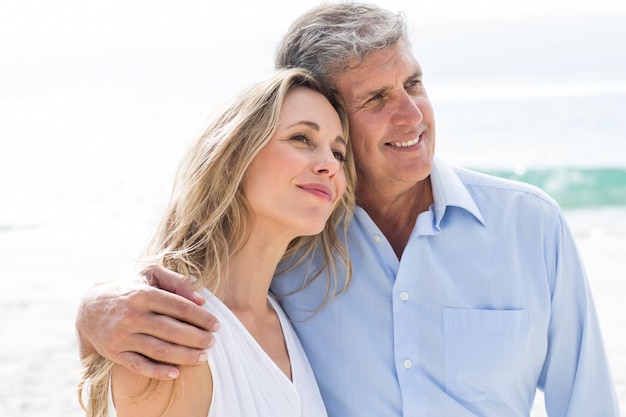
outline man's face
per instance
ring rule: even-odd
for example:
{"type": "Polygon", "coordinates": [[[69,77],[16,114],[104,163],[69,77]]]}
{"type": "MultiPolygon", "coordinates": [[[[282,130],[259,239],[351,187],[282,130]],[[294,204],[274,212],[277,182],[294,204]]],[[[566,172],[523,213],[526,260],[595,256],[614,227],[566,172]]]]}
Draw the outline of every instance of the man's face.
{"type": "Polygon", "coordinates": [[[334,84],[345,103],[349,114],[351,140],[358,173],[358,192],[400,192],[427,178],[431,172],[435,145],[435,127],[433,110],[422,82],[422,71],[408,46],[402,40],[388,48],[372,53],[359,65],[340,74],[333,79],[334,84]]]}

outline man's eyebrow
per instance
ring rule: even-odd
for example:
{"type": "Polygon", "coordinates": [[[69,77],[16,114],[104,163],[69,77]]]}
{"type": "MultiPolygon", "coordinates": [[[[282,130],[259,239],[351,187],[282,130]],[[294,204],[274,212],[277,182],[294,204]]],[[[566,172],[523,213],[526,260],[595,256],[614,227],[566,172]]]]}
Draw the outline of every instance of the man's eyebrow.
{"type": "MultiPolygon", "coordinates": [[[[361,94],[355,97],[356,101],[360,102],[376,95],[383,94],[391,88],[391,86],[384,86],[377,89],[372,90],[368,90],[361,94]]],[[[404,83],[422,77],[423,73],[421,69],[418,69],[407,77],[404,81],[404,83]]]]}
{"type": "Polygon", "coordinates": [[[386,86],[373,90],[368,90],[358,96],[355,97],[356,101],[360,102],[380,94],[384,94],[386,91],[390,89],[390,86],[386,86]]]}
{"type": "Polygon", "coordinates": [[[413,73],[407,77],[405,81],[413,80],[414,79],[423,77],[423,72],[420,68],[413,73]]]}

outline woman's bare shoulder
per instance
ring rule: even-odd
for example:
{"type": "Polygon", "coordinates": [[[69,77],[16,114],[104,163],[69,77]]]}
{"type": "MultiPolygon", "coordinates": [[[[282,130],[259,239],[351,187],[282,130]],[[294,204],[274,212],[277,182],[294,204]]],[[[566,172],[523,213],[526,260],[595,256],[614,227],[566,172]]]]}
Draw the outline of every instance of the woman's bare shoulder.
{"type": "Polygon", "coordinates": [[[119,365],[114,366],[112,372],[112,393],[116,411],[117,417],[146,416],[160,416],[167,417],[174,416],[207,417],[211,402],[213,386],[211,373],[208,364],[204,363],[196,366],[186,366],[180,368],[180,377],[174,381],[163,381],[153,380],[136,374],[119,365]]]}

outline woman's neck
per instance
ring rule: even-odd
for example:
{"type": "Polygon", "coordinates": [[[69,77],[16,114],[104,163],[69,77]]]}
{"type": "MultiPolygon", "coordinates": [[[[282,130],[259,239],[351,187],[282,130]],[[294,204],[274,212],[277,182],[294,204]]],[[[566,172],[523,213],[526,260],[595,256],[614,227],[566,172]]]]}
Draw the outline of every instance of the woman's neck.
{"type": "Polygon", "coordinates": [[[228,268],[223,295],[218,294],[226,306],[233,312],[259,345],[276,364],[288,378],[292,378],[290,361],[281,325],[277,314],[267,298],[269,290],[276,268],[286,249],[287,244],[279,245],[274,244],[275,240],[265,243],[257,239],[249,239],[244,247],[230,258],[228,268]]]}
{"type": "Polygon", "coordinates": [[[277,266],[285,252],[288,243],[279,243],[273,238],[261,238],[251,235],[243,247],[229,259],[228,268],[225,272],[227,278],[216,293],[231,310],[247,310],[259,313],[267,311],[267,295],[277,266]]]}

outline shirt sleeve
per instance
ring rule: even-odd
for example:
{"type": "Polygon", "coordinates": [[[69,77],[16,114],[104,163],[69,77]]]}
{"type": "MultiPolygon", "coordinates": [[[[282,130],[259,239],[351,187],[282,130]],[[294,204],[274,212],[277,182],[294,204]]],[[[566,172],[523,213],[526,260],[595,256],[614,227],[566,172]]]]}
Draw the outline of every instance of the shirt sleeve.
{"type": "Polygon", "coordinates": [[[544,392],[546,410],[549,417],[582,417],[589,416],[620,417],[613,381],[603,343],[599,322],[582,261],[562,213],[559,210],[551,232],[546,232],[546,259],[551,278],[551,316],[548,331],[548,350],[538,385],[544,392]]]}

